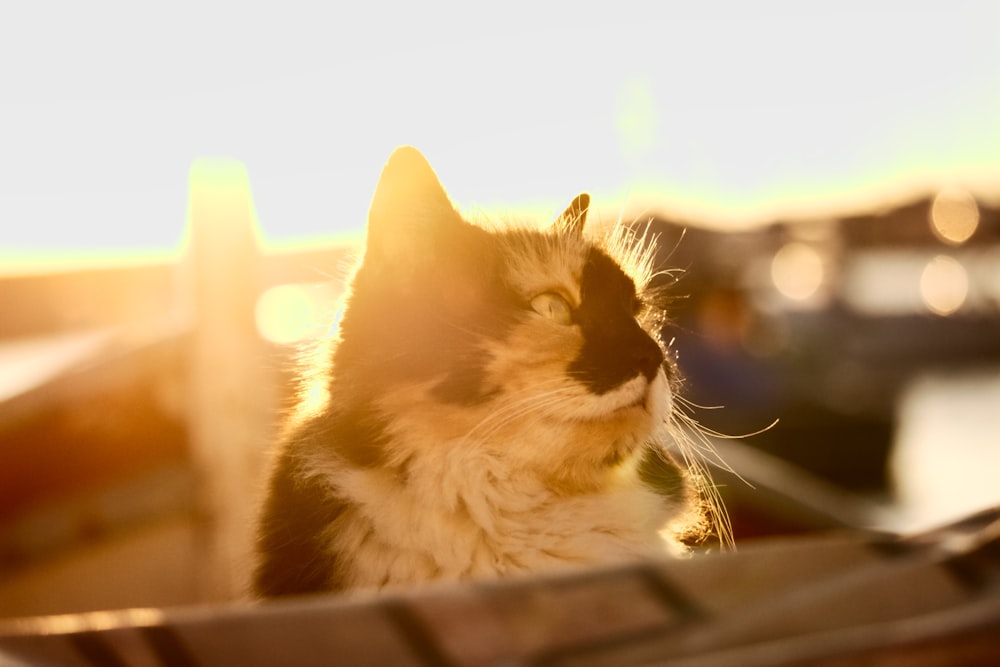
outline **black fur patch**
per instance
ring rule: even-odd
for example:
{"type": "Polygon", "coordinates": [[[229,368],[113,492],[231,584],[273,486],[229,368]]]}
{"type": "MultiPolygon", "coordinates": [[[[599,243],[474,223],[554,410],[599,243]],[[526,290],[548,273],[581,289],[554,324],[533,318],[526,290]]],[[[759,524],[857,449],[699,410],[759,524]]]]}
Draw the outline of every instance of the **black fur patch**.
{"type": "Polygon", "coordinates": [[[338,589],[336,559],[323,538],[328,527],[345,509],[343,503],[335,497],[328,486],[314,477],[304,478],[292,456],[284,455],[279,459],[278,466],[271,479],[268,498],[258,530],[258,561],[254,576],[253,584],[256,594],[263,597],[304,594],[338,589]]]}
{"type": "Polygon", "coordinates": [[[645,485],[659,495],[671,499],[682,498],[686,492],[686,483],[681,467],[665,452],[655,447],[649,446],[643,456],[638,469],[640,478],[645,485]]]}
{"type": "Polygon", "coordinates": [[[634,283],[609,257],[599,250],[592,249],[589,253],[581,281],[581,305],[574,316],[583,333],[584,343],[579,355],[569,366],[569,372],[595,394],[603,394],[640,374],[651,380],[655,377],[664,360],[661,348],[636,322],[637,297],[634,283]]]}
{"type": "Polygon", "coordinates": [[[294,433],[288,447],[282,452],[271,478],[269,492],[258,534],[259,561],[254,583],[255,590],[261,597],[310,593],[338,589],[336,557],[327,541],[330,527],[348,510],[326,482],[316,477],[305,476],[299,466],[298,452],[303,448],[326,449],[349,465],[357,467],[372,467],[380,463],[384,444],[388,439],[383,420],[377,411],[359,405],[339,412],[327,413],[305,424],[294,433]]]}
{"type": "Polygon", "coordinates": [[[384,445],[390,439],[385,430],[385,420],[376,410],[362,406],[355,406],[340,412],[324,414],[309,424],[300,436],[318,440],[342,456],[351,464],[357,467],[369,468],[380,464],[384,445]]]}

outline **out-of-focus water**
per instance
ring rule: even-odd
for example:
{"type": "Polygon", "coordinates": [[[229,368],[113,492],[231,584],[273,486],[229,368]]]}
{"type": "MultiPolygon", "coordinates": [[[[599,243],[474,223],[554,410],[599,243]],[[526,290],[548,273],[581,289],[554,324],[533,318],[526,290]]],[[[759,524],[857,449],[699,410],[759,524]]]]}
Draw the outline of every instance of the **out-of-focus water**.
{"type": "Polygon", "coordinates": [[[1000,504],[1000,366],[976,371],[951,374],[927,374],[913,381],[901,397],[897,414],[898,426],[890,467],[894,479],[899,513],[890,520],[893,528],[905,530],[919,529],[944,522],[992,505],[1000,504]]]}

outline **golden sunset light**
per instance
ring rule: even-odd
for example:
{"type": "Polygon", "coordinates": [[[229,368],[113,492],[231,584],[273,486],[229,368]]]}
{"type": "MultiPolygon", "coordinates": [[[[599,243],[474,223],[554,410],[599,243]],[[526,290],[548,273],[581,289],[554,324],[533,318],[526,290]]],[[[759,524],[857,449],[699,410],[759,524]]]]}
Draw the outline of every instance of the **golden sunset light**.
{"type": "Polygon", "coordinates": [[[1000,0],[605,2],[248,3],[233,1],[7,3],[0,23],[0,664],[78,664],[300,664],[671,663],[861,663],[933,655],[991,665],[1000,623],[1000,484],[1000,0]]]}
{"type": "Polygon", "coordinates": [[[262,293],[256,304],[255,311],[257,328],[263,337],[272,342],[282,344],[296,343],[328,332],[330,316],[342,288],[333,281],[325,283],[311,284],[287,284],[275,286],[262,293]]]}
{"type": "Polygon", "coordinates": [[[0,96],[0,268],[11,273],[67,262],[126,261],[128,257],[176,257],[183,230],[186,172],[197,158],[217,156],[241,161],[249,174],[265,243],[275,247],[357,239],[364,224],[372,185],[388,153],[399,144],[414,144],[430,158],[461,209],[552,216],[581,189],[591,192],[596,212],[606,219],[647,217],[661,211],[698,223],[742,227],[784,218],[844,212],[955,187],[983,200],[997,200],[1000,177],[1000,40],[996,39],[1000,8],[993,3],[845,4],[817,9],[797,3],[707,6],[669,3],[596,15],[533,7],[530,20],[513,10],[482,18],[453,6],[452,21],[428,22],[401,6],[389,14],[357,6],[352,17],[275,15],[245,6],[238,12],[184,4],[150,22],[128,14],[115,21],[67,4],[65,20],[52,26],[42,9],[22,7],[18,21],[6,21],[0,49],[4,62],[27,63],[10,72],[0,96]]]}

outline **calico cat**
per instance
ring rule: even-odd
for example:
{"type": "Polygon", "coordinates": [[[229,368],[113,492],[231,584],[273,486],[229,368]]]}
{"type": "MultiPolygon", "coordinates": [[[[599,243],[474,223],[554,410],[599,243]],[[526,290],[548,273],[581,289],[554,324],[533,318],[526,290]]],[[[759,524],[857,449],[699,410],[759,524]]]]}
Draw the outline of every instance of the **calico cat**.
{"type": "Polygon", "coordinates": [[[259,596],[402,588],[430,581],[495,577],[615,563],[686,551],[682,538],[706,529],[706,514],[696,468],[675,463],[665,448],[673,429],[675,368],[658,336],[665,316],[650,287],[654,246],[620,225],[606,234],[584,233],[590,197],[582,193],[550,227],[468,222],[456,211],[425,158],[411,147],[394,151],[382,172],[370,207],[365,252],[353,275],[336,333],[316,357],[276,457],[258,529],[258,557],[253,586],[259,596]]]}

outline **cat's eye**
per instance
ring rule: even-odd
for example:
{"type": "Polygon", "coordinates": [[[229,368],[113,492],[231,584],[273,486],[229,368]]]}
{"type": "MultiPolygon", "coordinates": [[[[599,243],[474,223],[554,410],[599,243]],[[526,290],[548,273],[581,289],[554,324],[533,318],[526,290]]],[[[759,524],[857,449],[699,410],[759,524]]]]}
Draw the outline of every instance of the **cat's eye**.
{"type": "Polygon", "coordinates": [[[544,292],[534,297],[530,303],[533,310],[539,314],[561,325],[567,325],[571,323],[573,314],[572,308],[566,299],[560,295],[554,292],[544,292]]]}

